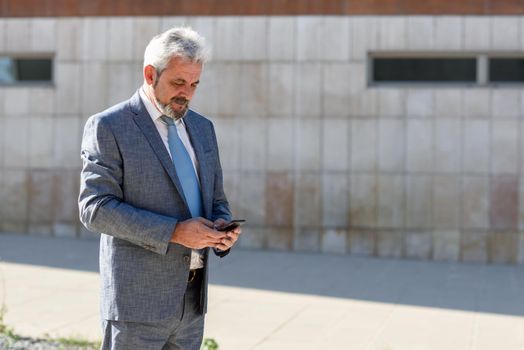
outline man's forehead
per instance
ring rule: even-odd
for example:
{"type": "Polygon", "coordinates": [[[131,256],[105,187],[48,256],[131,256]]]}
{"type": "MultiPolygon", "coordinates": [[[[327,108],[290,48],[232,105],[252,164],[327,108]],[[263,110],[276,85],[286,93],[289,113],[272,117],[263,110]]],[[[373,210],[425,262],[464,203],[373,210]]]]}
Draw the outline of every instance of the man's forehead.
{"type": "Polygon", "coordinates": [[[173,57],[175,58],[171,58],[166,66],[166,69],[173,68],[179,69],[196,70],[201,70],[203,65],[202,64],[202,63],[196,61],[192,61],[186,58],[178,57],[173,57]]]}
{"type": "Polygon", "coordinates": [[[187,81],[191,80],[194,81],[199,80],[200,75],[202,70],[202,63],[193,62],[186,60],[175,59],[171,59],[171,60],[163,71],[163,75],[166,72],[170,79],[182,79],[187,81]]]}

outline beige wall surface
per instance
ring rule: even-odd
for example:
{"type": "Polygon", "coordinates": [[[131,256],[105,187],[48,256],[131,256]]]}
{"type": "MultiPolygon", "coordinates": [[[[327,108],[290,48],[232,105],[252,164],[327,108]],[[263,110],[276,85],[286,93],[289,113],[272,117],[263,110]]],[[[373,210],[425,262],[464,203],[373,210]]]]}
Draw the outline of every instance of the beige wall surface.
{"type": "Polygon", "coordinates": [[[337,16],[259,17],[89,17],[0,19],[0,54],[34,54],[51,53],[55,56],[53,86],[0,86],[0,231],[77,237],[90,235],[78,222],[76,204],[81,164],[79,154],[83,125],[89,116],[131,96],[141,83],[142,53],[150,37],[174,25],[187,24],[203,34],[213,46],[213,60],[205,68],[192,108],[213,120],[219,138],[226,188],[235,216],[249,220],[240,243],[244,247],[443,260],[524,263],[524,124],[524,90],[520,87],[371,87],[367,79],[369,51],[464,52],[502,52],[521,53],[524,49],[524,18],[519,16],[337,16]]]}

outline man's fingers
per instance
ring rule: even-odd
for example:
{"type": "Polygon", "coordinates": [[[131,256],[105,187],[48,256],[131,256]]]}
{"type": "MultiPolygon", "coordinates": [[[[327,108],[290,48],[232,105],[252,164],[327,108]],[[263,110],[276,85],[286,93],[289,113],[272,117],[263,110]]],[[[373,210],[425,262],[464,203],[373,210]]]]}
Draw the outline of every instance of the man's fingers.
{"type": "Polygon", "coordinates": [[[203,237],[199,242],[199,246],[203,248],[208,247],[215,247],[220,244],[223,244],[223,238],[209,237],[203,237]]]}
{"type": "Polygon", "coordinates": [[[233,246],[232,245],[221,243],[216,245],[215,244],[215,248],[219,249],[224,251],[229,249],[233,246]]]}
{"type": "Polygon", "coordinates": [[[235,228],[235,229],[228,232],[228,233],[232,233],[238,235],[242,234],[241,233],[241,228],[235,228]]]}
{"type": "Polygon", "coordinates": [[[234,232],[236,231],[232,231],[227,233],[227,237],[229,237],[229,238],[237,240],[239,236],[240,233],[234,232]]]}
{"type": "Polygon", "coordinates": [[[206,230],[206,237],[210,238],[211,239],[221,239],[227,237],[227,233],[225,232],[218,231],[214,230],[206,230]]]}
{"type": "Polygon", "coordinates": [[[235,244],[239,237],[239,233],[233,232],[235,231],[231,231],[227,233],[226,237],[221,239],[214,247],[223,250],[227,250],[229,249],[235,244]]]}
{"type": "Polygon", "coordinates": [[[237,227],[229,231],[227,231],[228,235],[230,233],[238,234],[237,235],[241,233],[241,228],[239,227],[237,227]]]}
{"type": "Polygon", "coordinates": [[[206,245],[209,246],[215,246],[219,244],[222,244],[222,240],[220,239],[209,239],[206,241],[206,245]]]}
{"type": "Polygon", "coordinates": [[[209,246],[215,246],[218,244],[223,244],[224,238],[225,237],[206,237],[206,244],[209,246]]]}
{"type": "Polygon", "coordinates": [[[199,217],[194,219],[203,225],[197,229],[201,236],[199,245],[210,247],[214,247],[223,250],[227,250],[231,248],[235,243],[238,239],[239,234],[241,233],[241,229],[238,227],[230,231],[225,232],[223,231],[218,231],[214,229],[216,226],[222,222],[227,223],[224,219],[217,219],[214,223],[202,217],[199,217]]]}
{"type": "Polygon", "coordinates": [[[216,230],[211,226],[207,226],[207,222],[212,224],[211,222],[203,218],[198,218],[196,219],[204,225],[199,227],[198,228],[198,232],[208,238],[217,238],[215,237],[221,238],[225,236],[226,232],[221,232],[216,230]],[[201,221],[201,220],[205,220],[206,222],[201,221]]]}
{"type": "Polygon", "coordinates": [[[214,228],[214,226],[213,222],[202,217],[197,217],[196,220],[200,222],[206,226],[210,228],[214,228]]]}
{"type": "Polygon", "coordinates": [[[218,228],[225,226],[227,223],[227,221],[222,218],[220,218],[214,221],[214,227],[215,229],[218,228]]]}
{"type": "Polygon", "coordinates": [[[237,240],[239,238],[236,236],[232,236],[221,240],[221,244],[228,246],[229,248],[233,246],[237,240]]]}

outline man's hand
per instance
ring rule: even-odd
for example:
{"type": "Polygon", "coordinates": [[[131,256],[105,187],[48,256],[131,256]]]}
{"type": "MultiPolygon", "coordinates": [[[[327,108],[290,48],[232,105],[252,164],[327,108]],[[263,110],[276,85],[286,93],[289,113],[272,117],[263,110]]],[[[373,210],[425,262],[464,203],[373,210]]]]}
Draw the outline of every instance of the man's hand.
{"type": "Polygon", "coordinates": [[[170,242],[177,243],[192,249],[200,249],[208,247],[216,247],[219,245],[223,244],[222,241],[227,239],[227,232],[219,232],[213,229],[213,224],[212,222],[201,217],[198,217],[179,222],[176,226],[171,238],[170,242]]]}
{"type": "MultiPolygon", "coordinates": [[[[238,239],[240,234],[241,234],[241,229],[242,228],[238,227],[230,231],[224,232],[220,232],[222,233],[226,233],[226,237],[221,239],[219,243],[220,244],[215,245],[215,248],[225,251],[229,249],[235,244],[238,239]]],[[[222,227],[226,226],[228,222],[221,218],[219,218],[214,222],[214,226],[216,229],[220,229],[222,227]]]]}

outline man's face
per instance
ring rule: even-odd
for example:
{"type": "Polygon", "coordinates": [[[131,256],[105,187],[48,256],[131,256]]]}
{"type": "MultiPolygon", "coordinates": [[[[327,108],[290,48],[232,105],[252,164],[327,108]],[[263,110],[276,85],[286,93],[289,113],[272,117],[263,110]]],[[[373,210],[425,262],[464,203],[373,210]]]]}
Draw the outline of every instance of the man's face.
{"type": "MultiPolygon", "coordinates": [[[[152,67],[152,87],[154,96],[158,107],[162,113],[176,119],[182,118],[186,113],[189,106],[189,102],[192,98],[198,85],[202,69],[202,64],[188,61],[181,58],[172,58],[169,62],[165,69],[159,75],[152,67]]],[[[148,73],[146,68],[146,76],[148,73]]]]}

